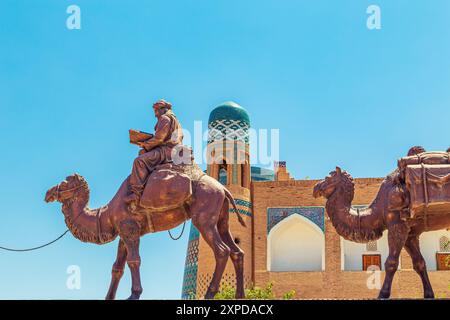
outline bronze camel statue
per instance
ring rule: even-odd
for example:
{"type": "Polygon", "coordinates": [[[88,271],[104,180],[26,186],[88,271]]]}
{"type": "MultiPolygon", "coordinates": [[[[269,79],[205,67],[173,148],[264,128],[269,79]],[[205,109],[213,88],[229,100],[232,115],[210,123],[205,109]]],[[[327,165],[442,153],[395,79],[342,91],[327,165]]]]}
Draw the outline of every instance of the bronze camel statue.
{"type": "Polygon", "coordinates": [[[450,212],[429,216],[426,222],[420,218],[403,219],[401,211],[394,209],[404,207],[405,198],[397,196],[399,188],[397,181],[398,171],[395,171],[383,181],[376,197],[369,207],[358,212],[350,207],[354,197],[354,184],[352,176],[338,167],[330,175],[316,185],[313,193],[315,197],[323,196],[327,199],[326,210],[329,217],[338,234],[347,240],[363,243],[381,238],[384,230],[388,229],[388,237],[389,255],[385,263],[386,276],[378,298],[386,299],[390,297],[392,281],[398,266],[401,249],[404,247],[412,259],[414,269],[419,275],[422,281],[424,290],[424,298],[434,298],[434,293],[427,273],[425,261],[420,251],[419,242],[419,236],[424,232],[445,229],[450,227],[450,212]]]}
{"type": "MultiPolygon", "coordinates": [[[[130,299],[139,299],[142,292],[139,269],[140,265],[139,246],[140,237],[150,232],[168,230],[182,223],[187,219],[185,215],[168,214],[164,212],[152,213],[153,225],[153,230],[149,230],[145,215],[138,212],[131,214],[124,200],[128,193],[129,176],[122,184],[113,199],[105,206],[98,209],[88,209],[89,193],[88,184],[82,176],[75,174],[67,177],[64,181],[48,190],[45,197],[46,202],[61,201],[66,224],[74,237],[84,242],[102,244],[110,242],[119,236],[117,257],[112,269],[112,278],[106,299],[114,299],[126,262],[131,272],[132,280],[132,286],[130,299]]],[[[232,260],[236,274],[236,298],[244,298],[243,267],[244,252],[235,243],[229,229],[229,204],[233,206],[240,223],[245,226],[244,222],[237,209],[234,199],[228,190],[216,180],[206,175],[202,175],[192,186],[193,199],[187,207],[188,217],[214,252],[216,263],[214,274],[204,299],[212,299],[219,290],[220,281],[229,256],[232,260]]]]}

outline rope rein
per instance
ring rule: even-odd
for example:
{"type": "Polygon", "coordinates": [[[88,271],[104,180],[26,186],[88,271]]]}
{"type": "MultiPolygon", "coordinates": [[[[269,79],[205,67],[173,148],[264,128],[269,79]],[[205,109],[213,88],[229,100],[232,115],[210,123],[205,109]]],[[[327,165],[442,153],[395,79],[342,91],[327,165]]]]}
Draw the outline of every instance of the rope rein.
{"type": "MultiPolygon", "coordinates": [[[[68,229],[59,236],[53,240],[42,245],[34,247],[22,249],[18,249],[0,246],[0,250],[8,251],[13,252],[27,252],[37,250],[48,246],[56,242],[64,237],[70,230],[68,229]]],[[[81,215],[81,212],[73,221],[75,222],[81,215]]]]}
{"type": "MultiPolygon", "coordinates": [[[[0,250],[8,251],[13,252],[27,252],[37,250],[48,246],[56,242],[64,237],[70,230],[71,229],[68,229],[65,231],[59,236],[53,240],[42,245],[34,247],[22,249],[18,249],[14,248],[0,246],[0,250]]],[[[56,198],[60,200],[60,195],[62,192],[73,191],[83,187],[83,185],[77,186],[77,187],[66,190],[60,190],[60,184],[58,184],[56,190],[56,198]]],[[[77,217],[73,220],[74,222],[81,216],[82,212],[80,212],[77,217]]]]}
{"type": "Polygon", "coordinates": [[[181,232],[179,236],[175,238],[176,237],[173,237],[170,231],[169,229],[168,231],[169,235],[172,240],[179,240],[182,236],[184,232],[186,223],[186,220],[183,224],[183,226],[181,232]]]}
{"type": "Polygon", "coordinates": [[[55,239],[49,242],[39,246],[30,248],[23,249],[19,249],[4,247],[0,246],[1,251],[2,250],[14,252],[25,252],[37,250],[43,248],[52,244],[64,237],[70,230],[68,229],[58,237],[55,239]]]}
{"type": "MultiPolygon", "coordinates": [[[[38,250],[48,246],[58,241],[64,237],[71,229],[67,229],[67,230],[53,240],[38,246],[28,248],[20,249],[8,247],[0,246],[0,250],[8,251],[13,252],[28,252],[38,250]]],[[[96,213],[97,223],[97,232],[100,243],[104,243],[102,238],[101,231],[100,217],[102,213],[102,208],[98,208],[96,213]]],[[[60,190],[60,184],[58,184],[56,188],[56,197],[59,201],[61,198],[61,193],[65,192],[74,191],[84,186],[85,185],[81,185],[70,189],[64,190],[60,190]]],[[[169,235],[172,240],[179,240],[184,233],[186,222],[185,220],[180,234],[178,237],[174,237],[169,229],[168,231],[169,235]]],[[[74,222],[81,216],[82,212],[72,221],[74,222]]]]}

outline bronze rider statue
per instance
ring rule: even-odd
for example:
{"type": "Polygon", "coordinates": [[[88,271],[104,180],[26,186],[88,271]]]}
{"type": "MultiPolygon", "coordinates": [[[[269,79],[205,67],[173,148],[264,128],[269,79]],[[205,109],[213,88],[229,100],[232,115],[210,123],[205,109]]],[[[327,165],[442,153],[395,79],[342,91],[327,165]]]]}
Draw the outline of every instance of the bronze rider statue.
{"type": "Polygon", "coordinates": [[[182,128],[174,113],[172,111],[172,104],[162,99],[153,104],[154,113],[157,120],[154,136],[150,139],[140,144],[141,150],[138,157],[134,161],[131,175],[129,179],[130,187],[130,193],[125,200],[128,204],[131,212],[135,211],[138,205],[148,177],[157,165],[172,162],[172,151],[175,146],[182,144],[183,137],[182,128]]]}

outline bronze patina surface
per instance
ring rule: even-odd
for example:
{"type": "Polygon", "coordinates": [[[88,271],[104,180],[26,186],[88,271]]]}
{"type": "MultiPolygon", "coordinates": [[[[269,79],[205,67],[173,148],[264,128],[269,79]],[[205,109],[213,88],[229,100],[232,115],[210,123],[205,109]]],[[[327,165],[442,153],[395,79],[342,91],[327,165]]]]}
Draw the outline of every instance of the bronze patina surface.
{"type": "Polygon", "coordinates": [[[349,174],[338,167],[314,187],[314,197],[324,196],[327,200],[326,207],[327,213],[338,234],[347,240],[363,243],[381,238],[383,231],[388,230],[388,237],[389,255],[385,263],[385,270],[386,274],[384,283],[379,294],[379,298],[389,298],[391,293],[391,286],[394,275],[398,268],[400,252],[404,247],[411,257],[414,269],[419,275],[423,284],[425,298],[434,298],[434,293],[428,277],[425,261],[420,251],[419,240],[420,235],[425,232],[450,228],[450,210],[442,211],[443,206],[448,208],[450,204],[450,193],[445,189],[440,189],[434,185],[447,185],[450,172],[450,166],[442,165],[448,158],[448,153],[426,153],[423,148],[415,147],[410,150],[408,157],[399,160],[400,168],[389,175],[383,182],[376,197],[367,209],[359,210],[353,210],[351,204],[354,197],[354,184],[353,179],[349,174]],[[402,170],[409,167],[408,162],[413,162],[415,167],[423,159],[430,159],[431,164],[422,166],[432,174],[421,176],[416,174],[416,168],[412,168],[413,178],[406,176],[407,181],[413,180],[420,183],[412,189],[410,183],[406,183],[402,170]],[[422,201],[428,208],[424,214],[414,214],[418,201],[422,201]],[[421,195],[427,184],[432,185],[428,189],[428,196],[426,201],[421,195]],[[432,206],[433,200],[439,201],[441,206],[432,206]],[[441,159],[437,154],[441,155],[441,159]],[[417,190],[421,188],[421,192],[417,190]]]}
{"type": "Polygon", "coordinates": [[[147,140],[138,144],[143,148],[134,163],[132,174],[123,182],[113,199],[104,207],[93,209],[88,208],[89,196],[89,188],[85,179],[77,174],[69,176],[62,182],[48,190],[45,196],[45,202],[57,201],[61,203],[65,221],[72,234],[81,241],[99,244],[109,243],[119,237],[117,257],[112,269],[112,278],[106,299],[114,299],[126,262],[131,272],[132,284],[130,299],[139,299],[142,289],[139,270],[141,261],[139,250],[140,237],[146,234],[170,229],[190,219],[214,253],[216,264],[215,271],[205,296],[209,300],[218,292],[221,278],[228,259],[231,258],[236,272],[236,298],[244,298],[243,265],[244,253],[235,242],[229,228],[229,207],[232,206],[240,223],[245,226],[234,199],[230,192],[216,180],[203,173],[195,163],[181,164],[177,165],[172,163],[171,152],[174,147],[181,144],[182,134],[178,131],[181,127],[171,111],[171,105],[164,101],[158,101],[154,106],[155,114],[158,119],[155,133],[147,140]],[[151,188],[142,195],[147,179],[152,184],[159,183],[158,188],[151,188]]]}

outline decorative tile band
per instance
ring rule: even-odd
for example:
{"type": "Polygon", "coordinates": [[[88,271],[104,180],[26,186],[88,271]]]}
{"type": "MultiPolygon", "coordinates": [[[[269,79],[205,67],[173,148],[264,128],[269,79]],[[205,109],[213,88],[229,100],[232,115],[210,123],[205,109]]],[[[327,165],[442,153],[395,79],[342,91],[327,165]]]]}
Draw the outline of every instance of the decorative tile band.
{"type": "Polygon", "coordinates": [[[195,226],[191,224],[189,239],[186,256],[184,273],[182,289],[182,299],[195,299],[196,295],[197,287],[198,259],[199,249],[199,231],[195,226]]]}
{"type": "MultiPolygon", "coordinates": [[[[252,213],[250,211],[243,209],[239,209],[238,207],[238,212],[241,214],[243,214],[250,217],[252,216],[252,213]]],[[[229,212],[234,213],[235,213],[235,209],[234,208],[230,208],[229,211],[229,212]]]]}
{"type": "Polygon", "coordinates": [[[200,235],[199,231],[195,226],[191,224],[191,226],[189,236],[189,241],[193,240],[198,239],[200,235]]]}
{"type": "Polygon", "coordinates": [[[186,266],[185,268],[185,272],[183,280],[183,289],[181,299],[196,299],[197,279],[198,268],[197,264],[192,266],[186,266]]]}
{"type": "Polygon", "coordinates": [[[242,206],[249,208],[252,208],[252,203],[248,201],[240,199],[235,199],[236,204],[242,206]]]}
{"type": "MultiPolygon", "coordinates": [[[[252,215],[252,210],[251,212],[252,204],[252,203],[248,201],[242,199],[237,198],[235,201],[238,207],[238,212],[247,216],[251,217],[252,215]]],[[[235,213],[235,209],[230,205],[229,212],[231,213],[235,213]]]]}
{"type": "Polygon", "coordinates": [[[247,143],[249,142],[249,135],[248,133],[249,129],[249,125],[245,121],[239,120],[224,119],[222,120],[216,120],[212,122],[208,125],[209,130],[208,139],[208,143],[216,141],[221,141],[226,140],[231,141],[235,140],[240,141],[247,143]]]}
{"type": "Polygon", "coordinates": [[[324,232],[325,228],[325,207],[282,207],[280,208],[267,208],[267,235],[274,226],[286,218],[294,214],[298,214],[310,220],[315,224],[324,232]]]}

